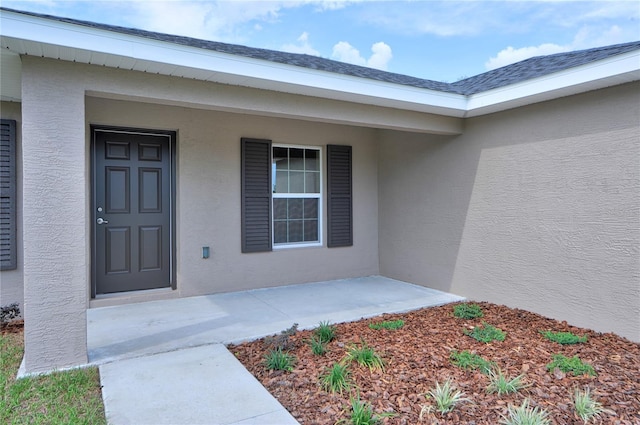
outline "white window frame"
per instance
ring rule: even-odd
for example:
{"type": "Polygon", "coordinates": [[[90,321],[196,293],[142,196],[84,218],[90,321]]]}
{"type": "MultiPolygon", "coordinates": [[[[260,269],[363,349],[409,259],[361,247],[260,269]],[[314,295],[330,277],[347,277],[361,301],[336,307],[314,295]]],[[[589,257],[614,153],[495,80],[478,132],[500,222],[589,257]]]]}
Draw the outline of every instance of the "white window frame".
{"type": "MultiPolygon", "coordinates": [[[[274,148],[312,149],[318,151],[318,155],[320,179],[320,188],[319,193],[271,193],[272,200],[271,211],[271,230],[272,250],[309,247],[318,247],[323,246],[323,232],[324,210],[323,206],[324,184],[323,151],[322,146],[301,145],[278,143],[272,143],[270,156],[273,158],[273,153],[274,148]],[[318,198],[318,241],[311,242],[275,243],[275,217],[274,204],[273,200],[280,198],[318,198]]],[[[272,170],[272,184],[275,184],[276,172],[274,167],[272,170]]],[[[272,168],[273,167],[273,159],[272,160],[272,168]]]]}

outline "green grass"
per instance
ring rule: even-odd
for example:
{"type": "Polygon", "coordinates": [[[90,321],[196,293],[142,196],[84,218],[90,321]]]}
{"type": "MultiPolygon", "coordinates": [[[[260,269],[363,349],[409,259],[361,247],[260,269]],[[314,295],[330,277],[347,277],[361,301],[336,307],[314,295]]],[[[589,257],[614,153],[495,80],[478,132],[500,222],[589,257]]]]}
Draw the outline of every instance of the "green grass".
{"type": "Polygon", "coordinates": [[[22,334],[0,334],[0,423],[10,425],[33,424],[37,425],[54,424],[77,424],[98,425],[106,423],[100,388],[99,373],[97,368],[78,369],[47,375],[14,380],[23,355],[22,334]]]}
{"type": "Polygon", "coordinates": [[[346,361],[356,361],[359,365],[368,367],[371,370],[379,369],[380,370],[384,369],[384,364],[383,360],[379,354],[375,352],[374,348],[368,346],[363,340],[360,346],[354,345],[348,348],[346,357],[345,358],[346,361]]]}
{"type": "Polygon", "coordinates": [[[379,414],[374,413],[372,406],[368,403],[361,401],[359,397],[351,398],[351,414],[348,420],[344,419],[337,422],[337,424],[366,425],[381,425],[383,418],[396,416],[394,413],[390,412],[379,414]]]}
{"type": "Polygon", "coordinates": [[[265,367],[269,370],[277,370],[292,371],[295,363],[295,356],[285,351],[280,348],[276,348],[268,352],[265,356],[264,361],[265,367]]]}
{"type": "Polygon", "coordinates": [[[580,376],[586,374],[592,376],[596,376],[596,373],[593,367],[589,364],[584,362],[577,356],[569,358],[561,354],[554,354],[550,363],[545,366],[549,372],[553,372],[556,367],[565,373],[572,373],[573,376],[580,376]]]}
{"type": "Polygon", "coordinates": [[[370,323],[368,327],[374,330],[383,330],[381,329],[389,330],[395,330],[399,329],[403,327],[405,323],[404,320],[398,319],[400,320],[391,321],[387,321],[375,323],[370,323]]]}
{"type": "Polygon", "coordinates": [[[467,330],[463,330],[464,334],[473,338],[480,342],[489,343],[493,341],[504,341],[506,336],[505,332],[500,329],[493,326],[483,321],[482,326],[475,326],[471,331],[467,330]]]}
{"type": "Polygon", "coordinates": [[[462,303],[464,304],[458,304],[453,307],[454,317],[459,318],[468,319],[472,319],[476,318],[483,317],[483,313],[481,308],[476,304],[462,303]]]}
{"type": "Polygon", "coordinates": [[[529,407],[529,400],[525,399],[521,406],[515,407],[511,405],[508,406],[508,415],[499,423],[506,425],[550,425],[551,423],[548,417],[548,412],[545,410],[538,407],[532,408],[529,407]]]}
{"type": "Polygon", "coordinates": [[[490,382],[487,388],[487,393],[496,393],[500,396],[506,394],[515,393],[521,389],[525,388],[527,385],[522,382],[523,374],[517,376],[513,378],[510,378],[503,374],[500,369],[490,370],[489,376],[490,382]]]}
{"type": "Polygon", "coordinates": [[[328,321],[323,321],[325,322],[320,322],[318,327],[314,329],[314,335],[323,343],[328,343],[335,339],[336,335],[336,331],[335,326],[331,325],[328,321]]]}
{"type": "Polygon", "coordinates": [[[332,367],[327,369],[326,373],[320,377],[320,384],[325,391],[338,392],[341,394],[351,386],[350,379],[350,372],[348,369],[348,365],[344,365],[339,363],[335,363],[332,367]]]}
{"type": "Polygon", "coordinates": [[[587,343],[587,336],[585,335],[581,337],[570,332],[561,332],[543,331],[539,332],[547,339],[554,342],[564,345],[583,343],[587,343]]]}
{"type": "Polygon", "coordinates": [[[478,370],[484,374],[489,374],[495,365],[494,363],[486,360],[480,356],[467,350],[460,352],[452,350],[450,354],[450,361],[456,366],[460,367],[464,369],[478,370]]]}

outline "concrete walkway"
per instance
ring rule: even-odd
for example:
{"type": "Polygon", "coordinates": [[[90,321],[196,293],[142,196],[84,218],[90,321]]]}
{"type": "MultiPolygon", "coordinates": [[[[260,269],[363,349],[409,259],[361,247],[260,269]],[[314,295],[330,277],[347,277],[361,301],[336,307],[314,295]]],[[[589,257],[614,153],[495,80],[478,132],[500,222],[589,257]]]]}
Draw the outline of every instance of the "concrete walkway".
{"type": "Polygon", "coordinates": [[[252,424],[296,425],[296,421],[239,362],[226,348],[225,344],[251,340],[277,333],[298,323],[300,329],[315,328],[321,320],[337,323],[375,316],[384,313],[401,312],[463,300],[458,296],[378,276],[221,294],[90,309],[88,313],[88,347],[90,364],[99,365],[103,389],[103,395],[108,423],[112,425],[209,424],[213,425],[252,424]]]}

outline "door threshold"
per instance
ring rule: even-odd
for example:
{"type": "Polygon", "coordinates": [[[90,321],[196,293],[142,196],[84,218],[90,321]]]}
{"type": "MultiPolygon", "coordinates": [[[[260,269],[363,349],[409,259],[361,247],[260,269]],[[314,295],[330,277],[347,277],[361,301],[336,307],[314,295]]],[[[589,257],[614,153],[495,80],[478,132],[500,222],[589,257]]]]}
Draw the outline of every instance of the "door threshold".
{"type": "Polygon", "coordinates": [[[123,292],[107,294],[99,294],[89,302],[89,308],[95,308],[143,302],[179,298],[179,292],[169,287],[167,288],[163,288],[144,290],[123,292]]]}

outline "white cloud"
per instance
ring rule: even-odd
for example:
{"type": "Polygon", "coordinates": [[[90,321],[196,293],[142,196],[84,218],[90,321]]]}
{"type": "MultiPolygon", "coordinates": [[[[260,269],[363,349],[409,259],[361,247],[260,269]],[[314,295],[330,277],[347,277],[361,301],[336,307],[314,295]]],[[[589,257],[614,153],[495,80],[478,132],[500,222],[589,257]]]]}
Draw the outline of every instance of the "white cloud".
{"type": "Polygon", "coordinates": [[[306,32],[304,32],[297,38],[298,44],[286,44],[281,47],[281,50],[292,53],[298,53],[307,54],[315,56],[320,56],[320,52],[313,48],[309,42],[309,34],[306,32]]]}
{"type": "Polygon", "coordinates": [[[344,62],[362,66],[366,66],[377,69],[386,70],[388,63],[391,59],[393,57],[391,48],[385,42],[380,42],[373,44],[371,48],[372,54],[368,60],[361,56],[359,50],[349,44],[348,42],[340,41],[333,48],[332,58],[344,62]]]}
{"type": "Polygon", "coordinates": [[[537,56],[553,54],[567,51],[572,49],[555,44],[547,43],[537,46],[532,46],[520,48],[515,48],[510,46],[500,51],[495,57],[491,57],[485,64],[485,68],[488,70],[492,70],[498,68],[520,61],[537,56]]]}

